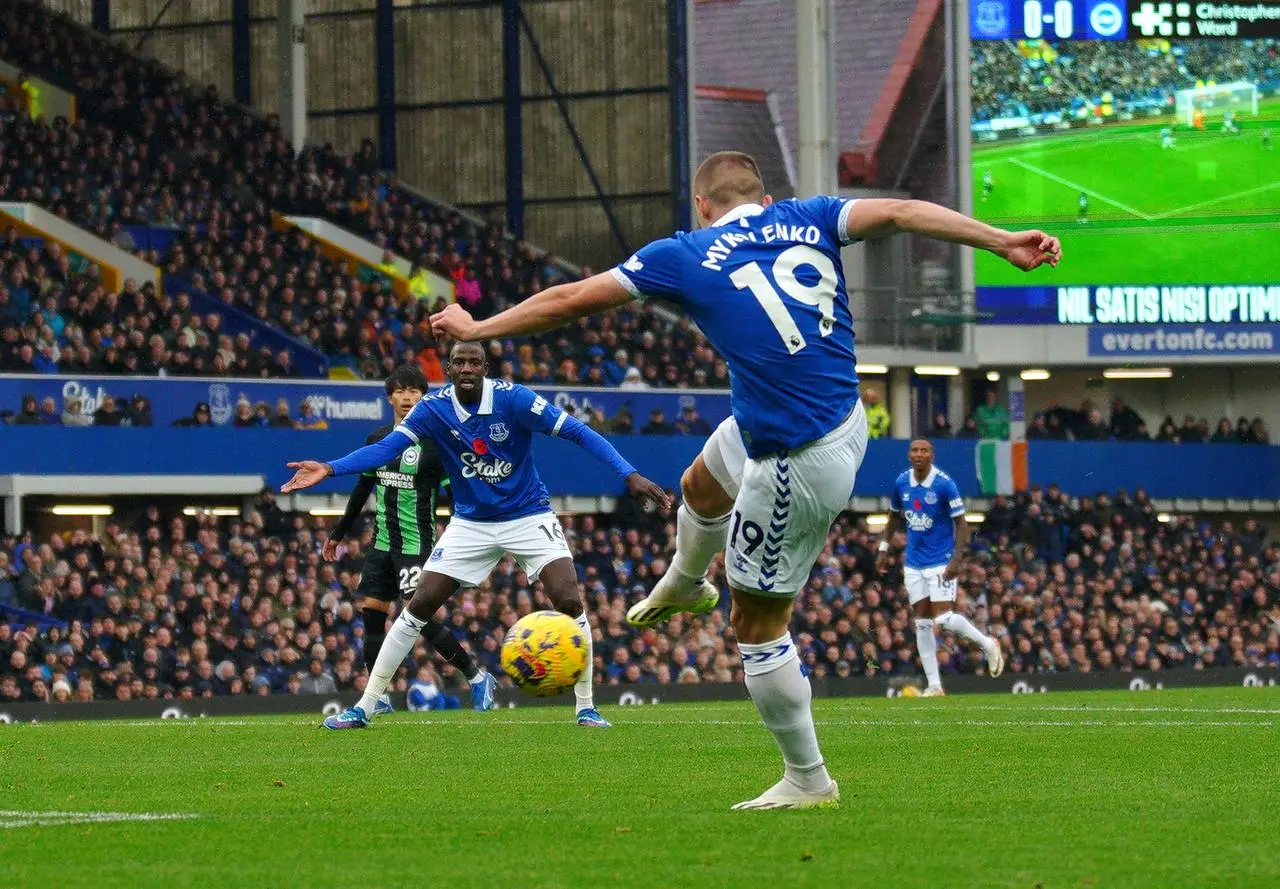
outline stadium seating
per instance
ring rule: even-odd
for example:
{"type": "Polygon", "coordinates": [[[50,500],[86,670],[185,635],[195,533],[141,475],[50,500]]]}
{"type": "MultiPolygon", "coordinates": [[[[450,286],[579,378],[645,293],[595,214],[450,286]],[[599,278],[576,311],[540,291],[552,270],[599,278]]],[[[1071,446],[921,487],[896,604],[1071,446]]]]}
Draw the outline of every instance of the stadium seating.
{"type": "MultiPolygon", "coordinates": [[[[168,272],[375,379],[406,360],[420,360],[438,379],[438,349],[422,322],[439,301],[405,305],[392,298],[387,280],[375,272],[349,277],[324,258],[305,235],[275,230],[272,214],[320,215],[459,283],[464,304],[477,316],[487,316],[566,276],[555,261],[505,237],[499,228],[484,227],[398,188],[392,177],[376,169],[370,143],[355,155],[341,156],[329,147],[309,147],[295,158],[275,122],[223,101],[212,89],[194,94],[176,75],[25,1],[4,9],[0,56],[74,89],[81,98],[81,119],[33,122],[21,115],[0,122],[0,152],[15,159],[0,176],[0,198],[37,202],[127,249],[137,248],[136,227],[181,228],[182,234],[164,251],[144,247],[144,257],[168,272]]],[[[617,313],[548,339],[536,360],[523,361],[509,344],[500,344],[514,379],[610,385],[623,379],[604,366],[613,358],[626,371],[631,356],[647,385],[727,386],[727,375],[695,335],[648,309],[640,309],[645,324],[636,324],[636,313],[617,313]],[[693,358],[666,354],[642,363],[642,329],[694,340],[693,358]]]]}
{"type": "Polygon", "coordinates": [[[1175,91],[1204,82],[1225,82],[1244,79],[1262,84],[1280,79],[1280,41],[1258,40],[1243,44],[1206,40],[1160,43],[1089,41],[1070,42],[1037,51],[1021,51],[1011,43],[975,42],[972,71],[974,120],[1052,112],[1072,113],[1099,99],[1106,92],[1118,102],[1154,101],[1172,108],[1175,91]]]}
{"type": "MultiPolygon", "coordinates": [[[[361,688],[362,625],[351,604],[365,538],[335,564],[319,559],[324,529],[282,511],[266,493],[246,521],[164,515],[156,507],[110,522],[100,539],[81,531],[47,540],[0,539],[0,700],[91,699],[349,691],[361,688]]],[[[1280,617],[1272,605],[1280,594],[1280,551],[1256,522],[1210,524],[1189,518],[1161,524],[1144,492],[1072,499],[1054,487],[994,501],[975,543],[963,583],[975,621],[1003,639],[1012,673],[1197,669],[1216,666],[1280,666],[1280,617]]],[[[625,608],[647,592],[664,569],[675,533],[672,513],[648,513],[627,501],[615,516],[578,516],[565,523],[595,620],[596,682],[609,685],[739,680],[740,665],[726,643],[726,608],[702,618],[674,619],[655,634],[638,634],[624,623],[625,608]]],[[[812,676],[915,675],[917,662],[900,567],[881,579],[874,571],[875,537],[861,520],[847,514],[838,521],[798,603],[793,628],[812,676]]],[[[543,604],[527,578],[508,559],[482,587],[461,594],[449,618],[452,631],[492,670],[504,632],[519,616],[543,604]]],[[[982,667],[972,652],[949,643],[939,650],[943,673],[969,673],[982,667]]],[[[421,644],[399,675],[400,689],[431,656],[421,644]]]]}

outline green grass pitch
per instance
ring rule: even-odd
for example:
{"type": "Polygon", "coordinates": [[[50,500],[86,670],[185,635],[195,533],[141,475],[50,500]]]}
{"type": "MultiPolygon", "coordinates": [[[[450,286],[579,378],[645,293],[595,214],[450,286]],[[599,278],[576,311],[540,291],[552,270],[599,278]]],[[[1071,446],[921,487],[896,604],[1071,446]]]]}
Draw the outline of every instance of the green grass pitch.
{"type": "Polygon", "coordinates": [[[1159,130],[1170,123],[1112,126],[1039,138],[973,146],[974,210],[980,219],[1008,228],[1040,227],[1062,237],[1065,261],[1056,269],[1037,270],[1034,282],[988,253],[977,255],[978,285],[1163,284],[1276,284],[1280,279],[1274,256],[1280,251],[1280,100],[1267,100],[1257,117],[1240,114],[1241,134],[1223,134],[1219,115],[1211,118],[1206,132],[1176,126],[1176,149],[1162,149],[1159,130]],[[1077,199],[1081,191],[1089,193],[1089,222],[1077,223],[1077,199]],[[982,201],[982,178],[989,169],[996,183],[991,196],[982,201]],[[1262,131],[1272,130],[1272,149],[1263,148],[1262,131]]]}
{"type": "Polygon", "coordinates": [[[394,715],[361,732],[324,733],[305,717],[0,726],[0,883],[7,887],[401,887],[405,886],[646,887],[1240,887],[1280,886],[1280,733],[1280,690],[1208,689],[1137,693],[957,696],[944,699],[821,699],[815,703],[821,739],[844,798],[838,811],[735,813],[728,806],[763,790],[779,773],[776,751],[748,703],[607,708],[614,730],[585,730],[571,724],[569,708],[394,715]],[[26,812],[118,812],[192,815],[188,820],[20,826],[26,812]]]}

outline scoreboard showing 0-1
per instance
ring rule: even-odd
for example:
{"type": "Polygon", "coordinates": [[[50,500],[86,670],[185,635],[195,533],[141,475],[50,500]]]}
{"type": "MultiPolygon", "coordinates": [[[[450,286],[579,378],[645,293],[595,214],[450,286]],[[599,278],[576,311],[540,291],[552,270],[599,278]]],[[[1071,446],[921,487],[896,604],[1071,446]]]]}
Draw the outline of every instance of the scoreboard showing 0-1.
{"type": "MultiPolygon", "coordinates": [[[[979,256],[976,271],[979,310],[994,314],[993,323],[1068,323],[1079,316],[1080,305],[1096,309],[1117,292],[1139,292],[1174,303],[1188,294],[1207,305],[1232,293],[1254,294],[1237,325],[1280,325],[1280,141],[1280,0],[1199,3],[1182,0],[969,0],[973,203],[976,216],[1000,226],[1045,228],[1063,237],[1065,261],[1028,287],[1028,279],[991,256],[979,256]],[[1074,307],[1059,319],[1060,302],[1074,307]]],[[[1114,323],[1152,324],[1151,317],[1100,312],[1114,323]]]]}

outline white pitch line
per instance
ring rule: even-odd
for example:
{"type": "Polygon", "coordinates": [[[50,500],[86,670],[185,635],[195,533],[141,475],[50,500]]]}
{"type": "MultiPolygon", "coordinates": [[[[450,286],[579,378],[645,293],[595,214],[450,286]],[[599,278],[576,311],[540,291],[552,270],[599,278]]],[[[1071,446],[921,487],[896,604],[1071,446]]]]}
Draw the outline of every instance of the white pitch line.
{"type": "Polygon", "coordinates": [[[1084,193],[1144,220],[1151,221],[1156,218],[1141,211],[1106,196],[1094,190],[1056,175],[1017,158],[1011,158],[1008,162],[1049,179],[1065,186],[1084,193]]]}
{"type": "Polygon", "coordinates": [[[1062,705],[1030,706],[1014,708],[980,705],[963,707],[964,711],[1019,712],[1075,712],[1084,715],[1105,712],[1130,713],[1170,713],[1237,714],[1280,715],[1280,708],[1216,708],[1116,706],[1076,706],[1062,705]]]}
{"type": "MultiPolygon", "coordinates": [[[[1271,727],[1276,725],[1276,721],[1248,720],[1008,720],[968,719],[948,718],[941,710],[938,719],[815,719],[816,726],[871,727],[900,727],[904,726],[937,727],[965,726],[974,727],[1038,728],[1043,727],[1064,728],[1133,727],[1271,727]]],[[[530,725],[545,726],[572,725],[567,720],[482,720],[459,722],[440,720],[422,720],[398,725],[467,726],[494,723],[513,726],[530,725]]],[[[619,726],[656,727],[667,726],[760,726],[759,720],[672,720],[664,719],[651,722],[634,723],[618,722],[619,726]]]]}
{"type": "MultiPolygon", "coordinates": [[[[1070,720],[1008,720],[955,718],[940,710],[937,719],[904,718],[900,719],[816,719],[816,725],[832,726],[890,727],[899,726],[1047,727],[1232,727],[1271,727],[1278,723],[1273,720],[1116,720],[1094,719],[1070,720]]],[[[494,725],[511,726],[573,726],[573,721],[565,718],[549,719],[478,718],[461,720],[423,719],[381,721],[378,727],[402,729],[429,726],[436,727],[483,728],[494,725]]],[[[124,727],[149,728],[184,723],[214,727],[286,726],[319,727],[319,721],[252,722],[242,721],[215,722],[205,719],[197,722],[170,720],[112,723],[124,727]]],[[[761,724],[756,719],[674,719],[660,718],[650,721],[628,722],[623,718],[618,724],[634,727],[689,726],[755,726],[761,724]]]]}
{"type": "Polygon", "coordinates": [[[171,813],[83,812],[13,810],[0,810],[0,829],[10,829],[33,826],[62,826],[78,824],[89,824],[131,822],[149,822],[187,820],[200,817],[194,814],[171,813]]]}
{"type": "Polygon", "coordinates": [[[1152,218],[1156,220],[1165,219],[1185,212],[1210,206],[1227,201],[1249,196],[1280,188],[1280,181],[1272,183],[1193,204],[1187,205],[1164,213],[1158,214],[1152,218]]]}

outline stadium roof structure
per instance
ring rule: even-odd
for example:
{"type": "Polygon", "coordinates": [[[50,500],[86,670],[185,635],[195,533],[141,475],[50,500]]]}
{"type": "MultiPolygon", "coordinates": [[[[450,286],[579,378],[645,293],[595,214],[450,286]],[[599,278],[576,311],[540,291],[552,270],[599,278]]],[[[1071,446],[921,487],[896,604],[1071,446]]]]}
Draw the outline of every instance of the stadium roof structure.
{"type": "Polygon", "coordinates": [[[696,134],[696,158],[700,160],[717,151],[732,150],[744,151],[756,158],[770,195],[779,200],[794,197],[794,165],[785,142],[785,135],[767,93],[761,90],[698,85],[695,92],[696,134]]]}

